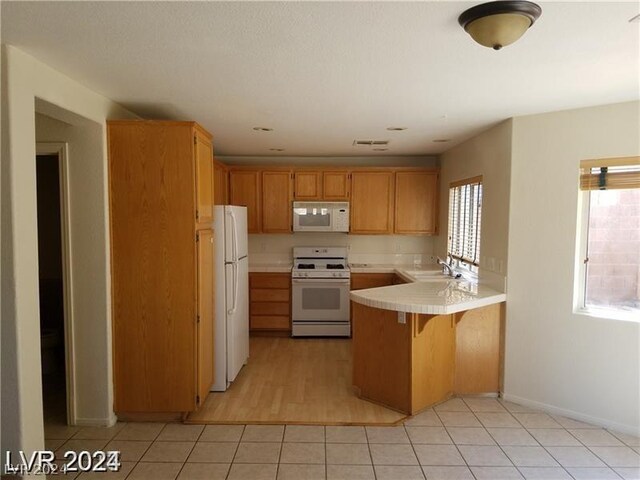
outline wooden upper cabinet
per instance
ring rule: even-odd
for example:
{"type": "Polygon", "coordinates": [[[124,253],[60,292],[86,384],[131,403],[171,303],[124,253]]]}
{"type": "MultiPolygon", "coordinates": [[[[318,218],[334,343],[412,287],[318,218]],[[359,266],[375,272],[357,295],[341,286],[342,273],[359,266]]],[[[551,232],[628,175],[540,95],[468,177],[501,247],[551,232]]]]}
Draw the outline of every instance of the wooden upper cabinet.
{"type": "Polygon", "coordinates": [[[292,220],[292,176],[291,171],[262,171],[262,232],[267,233],[287,233],[291,232],[292,220]]]}
{"type": "Polygon", "coordinates": [[[216,161],[214,163],[214,205],[229,205],[228,192],[228,169],[222,164],[216,161]]]}
{"type": "Polygon", "coordinates": [[[197,300],[197,347],[198,363],[197,393],[200,403],[204,401],[214,381],[214,352],[213,348],[214,340],[214,295],[210,292],[214,292],[214,255],[213,230],[200,230],[197,235],[197,273],[198,277],[197,300]]]}
{"type": "Polygon", "coordinates": [[[438,173],[434,171],[397,171],[395,179],[395,217],[394,232],[400,234],[437,234],[438,173]]]}
{"type": "Polygon", "coordinates": [[[318,171],[298,171],[294,173],[294,196],[295,200],[306,201],[314,201],[321,200],[323,196],[322,187],[322,172],[318,171]]]}
{"type": "Polygon", "coordinates": [[[351,175],[351,223],[350,232],[358,234],[393,234],[394,194],[394,171],[354,171],[351,175]]]}
{"type": "Polygon", "coordinates": [[[211,224],[213,221],[213,155],[212,144],[210,138],[198,129],[195,129],[194,136],[194,141],[196,172],[196,222],[199,224],[211,224]]]}
{"type": "Polygon", "coordinates": [[[258,170],[233,170],[229,172],[229,205],[246,206],[247,210],[248,233],[259,233],[261,230],[261,201],[260,186],[261,172],[258,170]]]}
{"type": "Polygon", "coordinates": [[[349,199],[350,191],[349,172],[345,171],[325,171],[321,173],[323,178],[322,184],[323,191],[322,196],[324,200],[339,201],[349,199]]]}

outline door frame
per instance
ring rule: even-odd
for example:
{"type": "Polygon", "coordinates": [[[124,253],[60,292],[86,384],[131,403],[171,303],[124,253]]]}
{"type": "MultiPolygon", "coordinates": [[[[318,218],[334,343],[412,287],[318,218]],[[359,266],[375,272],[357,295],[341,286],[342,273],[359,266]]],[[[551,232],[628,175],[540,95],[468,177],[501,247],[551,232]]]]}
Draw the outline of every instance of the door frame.
{"type": "Polygon", "coordinates": [[[58,159],[60,196],[61,230],[63,295],[65,358],[67,425],[75,425],[77,420],[76,416],[75,399],[76,391],[74,355],[74,328],[72,276],[72,256],[70,224],[70,194],[68,173],[69,169],[68,146],[67,142],[36,142],[36,155],[57,155],[58,159]]]}

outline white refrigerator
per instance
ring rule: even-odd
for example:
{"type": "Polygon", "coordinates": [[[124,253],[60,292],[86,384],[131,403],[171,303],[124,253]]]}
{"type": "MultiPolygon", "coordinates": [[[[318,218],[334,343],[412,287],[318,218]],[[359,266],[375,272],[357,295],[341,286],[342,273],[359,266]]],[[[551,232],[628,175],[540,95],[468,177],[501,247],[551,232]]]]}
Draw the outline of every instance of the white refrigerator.
{"type": "Polygon", "coordinates": [[[249,303],[247,211],[246,207],[230,206],[216,206],[214,215],[215,275],[215,309],[214,366],[215,378],[211,391],[225,391],[234,380],[249,358],[249,303]]]}

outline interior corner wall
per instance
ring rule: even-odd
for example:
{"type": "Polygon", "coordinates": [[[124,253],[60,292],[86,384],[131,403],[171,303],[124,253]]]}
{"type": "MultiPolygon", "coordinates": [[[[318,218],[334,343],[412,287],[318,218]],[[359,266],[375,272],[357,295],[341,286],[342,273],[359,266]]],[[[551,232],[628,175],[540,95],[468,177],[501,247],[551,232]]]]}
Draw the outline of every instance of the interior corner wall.
{"type": "Polygon", "coordinates": [[[513,123],[509,241],[509,281],[507,307],[505,395],[508,399],[628,433],[640,434],[640,323],[614,320],[573,313],[579,209],[579,162],[584,159],[631,156],[640,155],[640,102],[626,103],[514,118],[513,123]]]}
{"type": "MultiPolygon", "coordinates": [[[[94,158],[86,158],[86,162],[95,162],[95,170],[100,172],[101,183],[96,190],[85,193],[102,207],[98,217],[88,228],[99,226],[93,234],[101,237],[95,248],[89,250],[95,258],[97,268],[85,282],[108,286],[106,291],[95,293],[93,314],[106,322],[105,328],[96,333],[96,341],[104,358],[100,366],[93,371],[93,381],[105,385],[110,397],[112,393],[110,318],[108,211],[107,205],[106,118],[135,118],[133,114],[107,98],[96,93],[12,46],[3,45],[2,120],[2,230],[1,234],[2,264],[2,399],[2,426],[1,437],[3,462],[7,450],[16,453],[22,449],[27,455],[44,448],[42,408],[38,292],[35,144],[35,105],[38,98],[100,125],[101,154],[94,158]]],[[[113,414],[110,406],[101,416],[107,418],[113,414]]],[[[80,202],[88,199],[74,199],[80,202]]]]}
{"type": "Polygon", "coordinates": [[[512,120],[507,120],[487,130],[443,153],[440,157],[440,193],[439,204],[440,232],[435,244],[435,253],[444,258],[447,252],[449,193],[449,184],[453,182],[481,175],[483,179],[483,192],[480,256],[480,275],[485,274],[502,279],[502,288],[507,271],[510,190],[510,173],[512,142],[512,120]]]}

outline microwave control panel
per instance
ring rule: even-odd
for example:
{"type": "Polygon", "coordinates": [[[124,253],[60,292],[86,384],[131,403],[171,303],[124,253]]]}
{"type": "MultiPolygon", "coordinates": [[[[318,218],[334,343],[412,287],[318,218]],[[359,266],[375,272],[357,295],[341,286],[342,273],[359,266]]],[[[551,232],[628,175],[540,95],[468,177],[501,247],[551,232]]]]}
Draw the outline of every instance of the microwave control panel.
{"type": "Polygon", "coordinates": [[[338,208],[334,210],[334,231],[345,232],[349,232],[349,212],[348,208],[338,208]]]}

